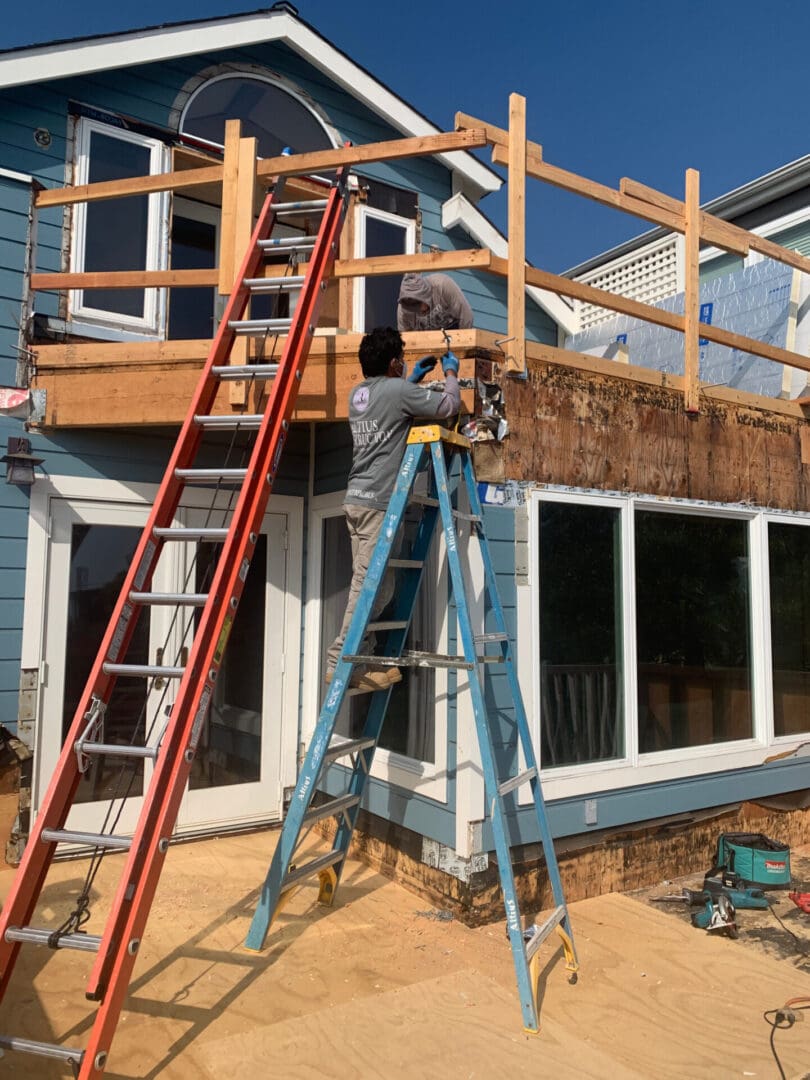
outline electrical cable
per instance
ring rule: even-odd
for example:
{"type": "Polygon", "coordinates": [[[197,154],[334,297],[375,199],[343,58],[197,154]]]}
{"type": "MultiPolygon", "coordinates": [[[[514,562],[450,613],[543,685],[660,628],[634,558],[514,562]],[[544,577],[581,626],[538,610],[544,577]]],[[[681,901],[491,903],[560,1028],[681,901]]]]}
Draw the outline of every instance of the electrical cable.
{"type": "Polygon", "coordinates": [[[770,1048],[780,1076],[780,1080],[788,1080],[776,1049],[775,1040],[775,1034],[777,1030],[785,1030],[793,1027],[796,1022],[795,1011],[800,1011],[810,1010],[810,1004],[801,1005],[796,1003],[804,1001],[810,1002],[810,998],[799,997],[788,1000],[782,1007],[764,1012],[763,1017],[771,1028],[769,1040],[770,1048]]]}

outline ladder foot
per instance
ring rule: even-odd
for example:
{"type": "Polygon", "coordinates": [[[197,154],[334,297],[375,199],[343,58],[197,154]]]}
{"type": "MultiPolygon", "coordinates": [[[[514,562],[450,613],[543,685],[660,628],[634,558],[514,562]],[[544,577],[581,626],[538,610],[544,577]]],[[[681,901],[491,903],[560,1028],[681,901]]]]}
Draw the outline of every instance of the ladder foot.
{"type": "Polygon", "coordinates": [[[524,1034],[534,1036],[539,1036],[540,1032],[540,1028],[538,1024],[538,1026],[533,1028],[524,1026],[523,1029],[524,1034]]]}
{"type": "Polygon", "coordinates": [[[566,969],[571,975],[569,980],[572,984],[576,982],[579,966],[573,944],[572,938],[562,926],[558,925],[555,929],[561,939],[566,961],[566,969]]]}
{"type": "Polygon", "coordinates": [[[331,906],[333,902],[337,885],[337,874],[331,865],[318,873],[319,880],[320,884],[318,896],[318,902],[327,906],[331,906]]]}

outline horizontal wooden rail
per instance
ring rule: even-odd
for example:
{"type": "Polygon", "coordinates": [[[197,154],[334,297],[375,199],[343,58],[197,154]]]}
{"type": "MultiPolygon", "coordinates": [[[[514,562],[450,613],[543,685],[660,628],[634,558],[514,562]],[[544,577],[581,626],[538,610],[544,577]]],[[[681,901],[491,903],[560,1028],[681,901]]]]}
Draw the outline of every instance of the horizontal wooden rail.
{"type": "MultiPolygon", "coordinates": [[[[488,145],[484,128],[474,130],[446,132],[433,135],[407,138],[259,160],[256,171],[258,179],[278,176],[290,176],[323,172],[345,165],[353,165],[474,149],[488,145]]],[[[67,205],[131,195],[148,194],[171,190],[182,190],[205,184],[222,183],[224,167],[217,165],[71,187],[40,190],[35,197],[35,206],[40,207],[67,205]]]]}
{"type": "MultiPolygon", "coordinates": [[[[33,291],[68,289],[123,289],[128,288],[217,286],[219,273],[216,268],[197,270],[37,273],[31,275],[30,286],[33,291]]],[[[408,255],[397,255],[336,261],[332,277],[351,278],[456,269],[488,269],[492,256],[489,249],[466,249],[458,251],[436,252],[408,255]]],[[[271,264],[263,268],[265,278],[283,277],[287,268],[271,264]]],[[[306,264],[299,264],[299,273],[306,273],[306,264]]]]}

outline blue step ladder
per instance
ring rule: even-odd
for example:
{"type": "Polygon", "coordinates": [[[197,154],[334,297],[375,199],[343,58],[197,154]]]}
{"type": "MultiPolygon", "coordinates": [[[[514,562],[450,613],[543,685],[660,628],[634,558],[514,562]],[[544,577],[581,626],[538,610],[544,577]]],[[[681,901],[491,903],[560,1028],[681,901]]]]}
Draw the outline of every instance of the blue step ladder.
{"type": "Polygon", "coordinates": [[[372,692],[363,732],[359,738],[333,737],[337,717],[347,694],[355,664],[378,668],[429,666],[469,671],[469,682],[506,914],[507,931],[515,965],[525,1031],[538,1032],[538,949],[555,928],[562,940],[567,968],[574,980],[578,966],[566,903],[541,789],[539,775],[486,535],[468,439],[435,425],[412,427],[397,481],[357,605],[319,717],[245,943],[248,949],[261,950],[270,924],[303,879],[319,875],[319,902],[331,905],[342,872],[390,698],[391,688],[372,692]],[[426,561],[437,524],[443,529],[463,656],[451,656],[405,651],[405,644],[426,561]],[[505,800],[525,784],[529,786],[556,909],[542,924],[523,928],[512,863],[505,800]],[[481,673],[485,665],[507,675],[525,769],[518,774],[499,780],[481,673]],[[472,626],[456,521],[469,522],[480,546],[489,612],[495,631],[474,635],[472,626]],[[338,820],[331,850],[298,867],[293,861],[303,838],[314,824],[332,816],[338,820]],[[392,558],[392,549],[409,502],[421,503],[423,509],[409,559],[392,558]],[[332,764],[347,757],[351,763],[346,794],[312,803],[322,777],[332,764]],[[377,594],[388,567],[401,571],[392,618],[384,622],[370,622],[377,594]],[[359,651],[367,632],[387,630],[383,655],[361,655],[359,651]],[[432,466],[428,497],[413,494],[414,480],[429,462],[432,466]],[[467,491],[469,513],[453,507],[453,491],[467,491]],[[460,476],[447,467],[454,457],[460,461],[460,476]],[[493,650],[482,656],[481,647],[493,650]]]}

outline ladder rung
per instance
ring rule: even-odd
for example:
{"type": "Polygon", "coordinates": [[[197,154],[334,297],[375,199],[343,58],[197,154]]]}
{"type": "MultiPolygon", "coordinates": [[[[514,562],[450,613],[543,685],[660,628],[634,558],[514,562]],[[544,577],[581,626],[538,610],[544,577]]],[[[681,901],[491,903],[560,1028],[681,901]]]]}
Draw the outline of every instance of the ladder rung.
{"type": "Polygon", "coordinates": [[[190,606],[199,607],[204,606],[208,594],[202,593],[166,593],[140,592],[130,591],[129,598],[134,603],[155,606],[190,606]]]}
{"type": "Polygon", "coordinates": [[[533,765],[532,767],[502,783],[498,788],[499,795],[503,796],[522,786],[537,776],[537,769],[533,765]]]}
{"type": "Polygon", "coordinates": [[[247,469],[241,468],[201,468],[197,469],[175,469],[175,477],[185,480],[189,483],[203,483],[215,481],[230,483],[236,483],[241,481],[247,476],[247,469]]]}
{"type": "Polygon", "coordinates": [[[374,655],[344,655],[342,659],[353,664],[371,664],[383,667],[442,668],[472,670],[475,664],[466,660],[465,656],[458,656],[410,650],[397,657],[390,657],[374,655]]]}
{"type": "Polygon", "coordinates": [[[132,843],[131,838],[109,834],[98,834],[68,830],[47,828],[42,830],[41,836],[43,842],[82,844],[100,848],[125,851],[130,849],[132,843]]]}
{"type": "Polygon", "coordinates": [[[561,924],[566,916],[566,909],[564,905],[559,905],[548,919],[544,923],[537,927],[534,933],[526,945],[526,960],[530,960],[539,947],[557,925],[561,924]]]}
{"type": "Polygon", "coordinates": [[[396,569],[421,569],[424,565],[424,560],[402,559],[390,559],[388,562],[388,567],[396,569]]]}
{"type": "Polygon", "coordinates": [[[482,523],[482,519],[480,515],[471,514],[460,510],[453,509],[452,514],[455,519],[479,524],[482,523]]]}
{"type": "Polygon", "coordinates": [[[320,870],[332,865],[342,860],[343,856],[343,852],[333,850],[304,865],[288,872],[282,885],[282,889],[286,889],[297,881],[316,873],[320,870]]]}
{"type": "Polygon", "coordinates": [[[412,493],[409,498],[409,503],[429,507],[437,507],[440,505],[438,499],[425,495],[416,494],[412,493]]]}
{"type": "Polygon", "coordinates": [[[302,251],[311,250],[315,245],[318,236],[308,236],[271,238],[257,241],[259,248],[266,251],[275,249],[294,250],[300,250],[302,251]]]}
{"type": "Polygon", "coordinates": [[[324,210],[328,204],[328,199],[316,199],[310,200],[294,201],[276,204],[274,207],[275,216],[286,215],[315,210],[324,210]]]}
{"type": "MultiPolygon", "coordinates": [[[[37,929],[29,927],[16,927],[10,926],[5,932],[5,941],[48,946],[53,935],[53,931],[45,929],[37,929]]],[[[102,938],[98,936],[79,932],[80,933],[68,933],[57,936],[55,947],[91,952],[98,952],[102,938]]]]}
{"type": "Polygon", "coordinates": [[[488,632],[473,636],[475,644],[480,644],[497,641],[508,641],[508,634],[504,632],[488,632]]]}
{"type": "Polygon", "coordinates": [[[340,739],[339,737],[331,742],[324,756],[324,765],[343,757],[348,756],[375,745],[375,740],[372,738],[340,739]]]}
{"type": "Polygon", "coordinates": [[[346,795],[329,801],[311,809],[304,815],[303,824],[308,826],[327,817],[336,816],[346,810],[351,808],[360,802],[360,796],[356,795],[346,795]]]}
{"type": "Polygon", "coordinates": [[[153,529],[153,536],[166,540],[173,540],[184,541],[197,540],[213,542],[224,542],[228,535],[229,530],[224,528],[157,527],[153,529]]]}
{"type": "Polygon", "coordinates": [[[272,379],[278,374],[279,364],[249,364],[243,365],[214,366],[211,370],[212,374],[224,380],[245,380],[250,378],[259,379],[272,379]]]}
{"type": "Polygon", "coordinates": [[[264,417],[260,414],[236,414],[232,415],[194,415],[194,423],[205,429],[234,430],[254,430],[259,428],[264,417]]]}
{"type": "Polygon", "coordinates": [[[257,278],[243,278],[243,285],[254,292],[278,292],[290,290],[300,290],[305,280],[305,275],[292,275],[285,277],[257,278]]]}
{"type": "Polygon", "coordinates": [[[81,754],[98,756],[107,755],[117,757],[127,757],[156,759],[159,751],[156,747],[144,746],[137,746],[125,744],[109,744],[93,742],[83,742],[80,748],[81,754]]]}
{"type": "Polygon", "coordinates": [[[408,622],[404,620],[390,620],[388,621],[381,621],[369,622],[367,626],[367,632],[373,632],[399,629],[403,629],[408,626],[408,622]]]}
{"type": "Polygon", "coordinates": [[[227,325],[239,335],[248,335],[263,334],[269,332],[277,333],[288,330],[292,322],[291,318],[270,318],[236,321],[230,321],[227,325]]]}
{"type": "Polygon", "coordinates": [[[48,1043],[35,1041],[14,1037],[0,1036],[0,1048],[8,1049],[62,1061],[68,1064],[81,1065],[85,1051],[77,1048],[70,1048],[48,1043]]]}
{"type": "Polygon", "coordinates": [[[124,677],[169,678],[182,678],[186,668],[182,667],[155,665],[141,665],[119,664],[104,662],[103,667],[104,674],[113,674],[124,677]]]}

